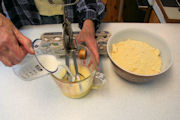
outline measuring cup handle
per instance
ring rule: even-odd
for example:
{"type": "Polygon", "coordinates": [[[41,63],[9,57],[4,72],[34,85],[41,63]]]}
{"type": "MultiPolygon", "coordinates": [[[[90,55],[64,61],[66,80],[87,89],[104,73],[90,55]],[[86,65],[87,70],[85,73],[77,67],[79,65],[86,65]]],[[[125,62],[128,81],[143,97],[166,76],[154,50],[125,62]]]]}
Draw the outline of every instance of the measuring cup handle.
{"type": "Polygon", "coordinates": [[[103,73],[97,72],[96,71],[95,75],[92,87],[90,88],[94,89],[98,89],[102,87],[105,83],[106,79],[105,80],[105,75],[103,73]]]}
{"type": "Polygon", "coordinates": [[[42,41],[42,40],[38,38],[38,39],[33,40],[32,43],[32,47],[35,48],[36,47],[35,44],[38,40],[42,41]]]}

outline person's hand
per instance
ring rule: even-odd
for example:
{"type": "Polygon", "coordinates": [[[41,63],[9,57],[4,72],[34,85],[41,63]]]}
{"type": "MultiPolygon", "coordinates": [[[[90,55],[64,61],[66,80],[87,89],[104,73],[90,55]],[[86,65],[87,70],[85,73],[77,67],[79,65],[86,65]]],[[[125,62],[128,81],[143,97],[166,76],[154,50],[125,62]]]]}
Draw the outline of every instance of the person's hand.
{"type": "Polygon", "coordinates": [[[94,55],[96,59],[98,65],[99,63],[99,57],[97,45],[97,42],[95,38],[95,33],[94,24],[92,20],[87,19],[87,21],[86,19],[83,25],[83,27],[81,31],[77,37],[78,38],[76,38],[78,42],[85,42],[87,46],[94,55]]]}
{"type": "Polygon", "coordinates": [[[1,14],[0,15],[0,60],[4,65],[8,66],[12,66],[19,63],[25,56],[27,53],[34,54],[34,51],[32,47],[32,42],[20,32],[18,30],[13,24],[11,21],[1,14]]]}

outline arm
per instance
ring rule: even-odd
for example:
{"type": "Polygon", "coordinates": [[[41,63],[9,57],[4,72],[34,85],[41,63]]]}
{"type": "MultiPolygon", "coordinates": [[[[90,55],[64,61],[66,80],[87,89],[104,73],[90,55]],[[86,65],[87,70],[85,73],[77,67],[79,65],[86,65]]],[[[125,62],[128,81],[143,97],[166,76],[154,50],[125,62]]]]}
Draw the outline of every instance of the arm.
{"type": "Polygon", "coordinates": [[[11,66],[19,63],[25,56],[28,53],[34,54],[34,50],[32,49],[31,42],[29,39],[22,35],[9,19],[7,19],[4,15],[0,14],[0,61],[7,66],[11,66]]]}
{"type": "Polygon", "coordinates": [[[98,64],[99,64],[99,56],[98,52],[97,43],[95,37],[95,31],[99,28],[100,22],[103,18],[105,14],[105,7],[101,0],[80,0],[78,4],[77,5],[77,10],[79,14],[78,13],[79,19],[79,24],[81,29],[82,29],[81,31],[77,37],[77,41],[80,42],[85,42],[88,47],[90,50],[94,55],[98,64]]]}
{"type": "Polygon", "coordinates": [[[103,19],[105,15],[105,11],[106,9],[104,3],[100,0],[80,0],[77,5],[76,8],[77,6],[77,11],[79,18],[79,25],[82,30],[83,25],[85,20],[88,19],[92,20],[94,23],[95,30],[97,30],[99,28],[101,20],[103,19]]]}

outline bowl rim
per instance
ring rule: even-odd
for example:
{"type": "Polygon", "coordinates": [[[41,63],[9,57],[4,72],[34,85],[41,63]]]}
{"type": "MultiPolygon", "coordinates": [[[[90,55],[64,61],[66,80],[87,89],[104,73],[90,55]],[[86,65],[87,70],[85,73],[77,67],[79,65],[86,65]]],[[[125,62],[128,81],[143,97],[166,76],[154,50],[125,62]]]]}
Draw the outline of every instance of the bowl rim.
{"type": "MultiPolygon", "coordinates": [[[[107,42],[107,47],[106,45],[107,49],[108,57],[111,59],[109,60],[115,64],[113,65],[115,65],[120,69],[121,69],[126,72],[133,75],[137,76],[146,77],[151,77],[159,75],[164,73],[172,66],[174,57],[173,58],[172,52],[166,41],[161,36],[154,33],[150,31],[145,29],[135,28],[125,28],[127,29],[120,30],[110,36],[109,40],[107,42]],[[166,44],[168,51],[169,49],[170,55],[170,64],[162,71],[161,69],[161,72],[155,74],[149,75],[140,74],[134,73],[123,68],[119,65],[112,59],[109,46],[110,46],[110,42],[111,42],[113,37],[118,34],[125,31],[131,31],[134,30],[142,32],[153,35],[153,36],[161,38],[160,39],[160,41],[164,42],[166,44]]],[[[124,39],[123,41],[125,41],[124,39]]]]}

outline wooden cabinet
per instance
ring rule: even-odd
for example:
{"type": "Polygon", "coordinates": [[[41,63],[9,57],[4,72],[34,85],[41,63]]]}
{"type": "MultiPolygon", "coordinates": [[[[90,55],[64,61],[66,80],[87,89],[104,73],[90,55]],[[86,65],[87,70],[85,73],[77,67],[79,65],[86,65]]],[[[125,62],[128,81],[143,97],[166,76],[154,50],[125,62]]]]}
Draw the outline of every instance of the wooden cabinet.
{"type": "Polygon", "coordinates": [[[160,21],[154,10],[153,9],[150,15],[149,22],[150,23],[160,23],[160,21]]]}
{"type": "Polygon", "coordinates": [[[104,19],[104,22],[118,22],[122,20],[121,17],[122,19],[121,15],[122,17],[123,3],[124,0],[101,0],[105,3],[106,7],[106,15],[104,19]]]}
{"type": "Polygon", "coordinates": [[[138,8],[136,8],[136,0],[101,0],[105,3],[106,7],[106,14],[104,19],[103,22],[123,22],[123,17],[125,22],[137,22],[140,18],[146,21],[140,21],[143,22],[156,23],[160,23],[160,22],[154,10],[153,9],[150,13],[151,9],[148,13],[147,10],[143,11],[142,10],[137,11],[138,8]],[[126,21],[127,18],[130,21],[126,21]],[[147,13],[148,15],[144,14],[147,13]],[[145,20],[146,19],[148,20],[145,20]]]}

